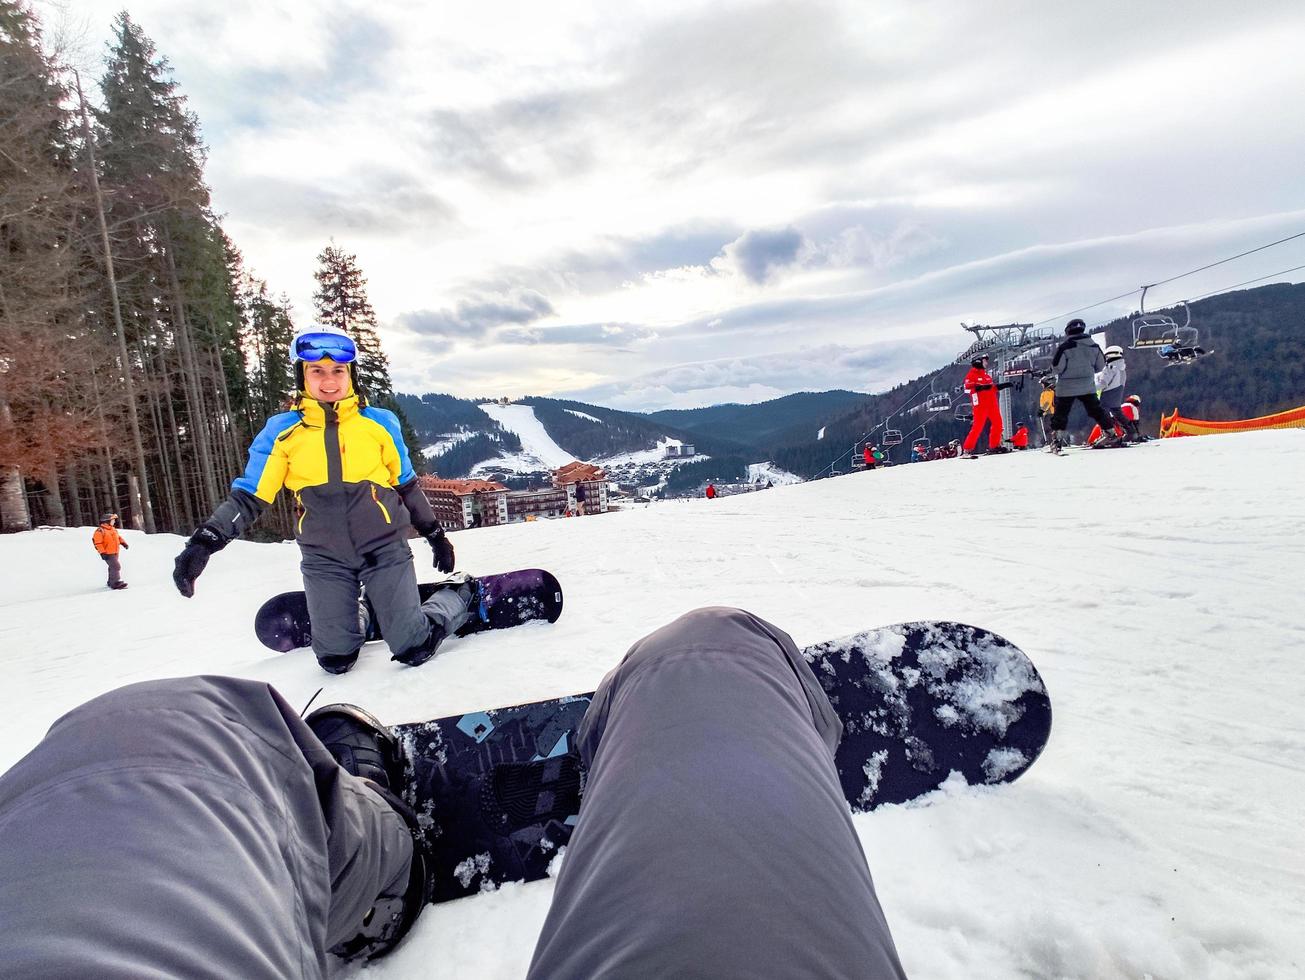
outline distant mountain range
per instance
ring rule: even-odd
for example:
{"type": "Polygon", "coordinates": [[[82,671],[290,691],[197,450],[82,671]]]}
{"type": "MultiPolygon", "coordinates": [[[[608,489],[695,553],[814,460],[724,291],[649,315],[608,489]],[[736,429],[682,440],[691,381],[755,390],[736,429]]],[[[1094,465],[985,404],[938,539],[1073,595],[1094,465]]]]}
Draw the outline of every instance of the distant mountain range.
{"type": "MultiPolygon", "coordinates": [[[[479,408],[493,399],[467,400],[439,394],[399,395],[397,400],[428,450],[426,464],[445,477],[494,472],[509,482],[543,476],[547,468],[525,443],[542,438],[566,456],[623,467],[636,483],[670,493],[689,491],[707,481],[743,482],[750,464],[769,461],[781,470],[809,478],[849,467],[853,446],[867,437],[882,445],[886,428],[900,431],[904,442],[887,451],[897,461],[904,461],[913,440],[927,438],[936,443],[962,437],[969,426],[950,405],[964,410],[958,389],[967,366],[946,366],[875,395],[849,391],[803,392],[752,405],[731,404],[640,414],[572,401],[538,397],[521,398],[513,404],[529,406],[545,435],[527,425],[525,439],[479,408]],[[693,444],[698,454],[694,459],[665,459],[667,446],[693,444]]],[[[1156,433],[1160,413],[1179,407],[1186,416],[1208,418],[1246,418],[1305,404],[1305,284],[1279,284],[1214,296],[1191,304],[1192,324],[1201,331],[1200,343],[1215,353],[1188,366],[1171,366],[1149,350],[1127,351],[1128,391],[1142,395],[1144,430],[1156,433]]],[[[1036,426],[1037,383],[1031,378],[1013,398],[1015,421],[1036,426]]],[[[1106,342],[1128,347],[1131,341],[1130,317],[1108,324],[1106,342]]],[[[967,345],[958,332],[958,351],[967,345]]]]}

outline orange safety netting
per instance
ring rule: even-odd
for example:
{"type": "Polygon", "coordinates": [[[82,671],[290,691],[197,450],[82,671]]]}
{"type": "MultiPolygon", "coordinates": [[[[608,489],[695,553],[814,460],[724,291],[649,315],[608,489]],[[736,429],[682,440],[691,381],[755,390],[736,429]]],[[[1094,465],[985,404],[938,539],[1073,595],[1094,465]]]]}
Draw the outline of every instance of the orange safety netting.
{"type": "Polygon", "coordinates": [[[1161,415],[1160,434],[1161,438],[1192,436],[1282,428],[1305,428],[1305,405],[1297,408],[1275,414],[1252,419],[1227,421],[1211,421],[1190,419],[1179,416],[1177,407],[1169,417],[1161,415]]]}

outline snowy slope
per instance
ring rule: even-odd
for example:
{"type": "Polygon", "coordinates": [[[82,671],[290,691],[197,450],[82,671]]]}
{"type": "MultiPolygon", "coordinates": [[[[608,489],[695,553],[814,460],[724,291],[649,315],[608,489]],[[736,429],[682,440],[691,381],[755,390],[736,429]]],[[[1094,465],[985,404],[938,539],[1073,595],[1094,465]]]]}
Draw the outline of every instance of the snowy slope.
{"type": "MultiPolygon", "coordinates": [[[[555,469],[575,460],[575,456],[557,445],[537,418],[532,407],[528,405],[501,405],[493,402],[478,406],[505,429],[514,433],[521,439],[522,454],[512,454],[511,461],[517,471],[555,469]],[[536,459],[540,465],[532,465],[536,459]]],[[[505,468],[506,455],[503,460],[496,460],[480,464],[479,468],[492,467],[505,468]]]]}
{"type": "MultiPolygon", "coordinates": [[[[370,646],[352,674],[325,676],[306,652],[272,656],[253,639],[249,623],[261,600],[298,582],[295,546],[236,543],[214,558],[192,601],[177,597],[168,578],[181,538],[129,533],[125,593],[108,593],[86,529],[40,531],[0,538],[0,566],[11,570],[0,605],[0,662],[5,710],[0,713],[0,768],[12,764],[62,712],[93,695],[131,680],[216,671],[267,679],[299,705],[324,686],[322,699],[354,701],[393,721],[414,720],[592,688],[635,639],[680,613],[707,603],[739,604],[766,616],[805,644],[875,625],[919,618],[948,618],[986,625],[1032,654],[1054,698],[1055,728],[1045,755],[1019,783],[997,788],[950,787],[912,806],[887,808],[854,818],[905,965],[914,978],[1286,978],[1305,969],[1305,719],[1304,629],[1297,604],[1305,575],[1304,432],[1288,431],[1193,439],[1058,458],[1038,454],[917,464],[722,499],[676,501],[629,513],[456,532],[460,565],[473,573],[540,564],[556,571],[567,592],[561,621],[458,640],[422,669],[404,669],[370,646]]],[[[383,980],[475,976],[481,980],[522,977],[550,900],[550,883],[541,882],[426,910],[406,946],[362,975],[383,980]]],[[[433,577],[425,544],[415,543],[419,569],[433,577]]]]}
{"type": "Polygon", "coordinates": [[[801,477],[778,467],[771,461],[748,464],[748,470],[747,483],[756,484],[768,482],[776,486],[797,484],[803,482],[801,477]]]}

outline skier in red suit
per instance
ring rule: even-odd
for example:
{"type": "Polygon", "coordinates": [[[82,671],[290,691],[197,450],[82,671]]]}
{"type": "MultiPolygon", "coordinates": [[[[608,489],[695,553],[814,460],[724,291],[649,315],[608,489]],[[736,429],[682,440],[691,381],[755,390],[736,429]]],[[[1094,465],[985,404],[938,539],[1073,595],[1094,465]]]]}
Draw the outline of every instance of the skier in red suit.
{"type": "Polygon", "coordinates": [[[965,454],[973,454],[984,425],[989,424],[989,453],[1006,451],[1002,445],[1003,425],[996,391],[1010,387],[1010,382],[996,383],[988,371],[988,356],[979,354],[971,362],[972,367],[964,379],[963,389],[970,396],[974,412],[972,425],[963,443],[965,454]]]}

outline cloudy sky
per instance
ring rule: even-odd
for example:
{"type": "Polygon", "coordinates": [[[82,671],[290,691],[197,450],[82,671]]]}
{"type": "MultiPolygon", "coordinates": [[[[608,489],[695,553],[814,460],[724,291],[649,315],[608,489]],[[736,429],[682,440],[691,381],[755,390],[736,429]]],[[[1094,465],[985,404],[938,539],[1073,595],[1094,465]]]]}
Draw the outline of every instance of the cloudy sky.
{"type": "MultiPolygon", "coordinates": [[[[841,387],[873,391],[933,368],[968,345],[958,322],[1035,322],[1305,229],[1305,130],[1298,103],[1305,86],[1305,6],[1299,0],[1232,2],[854,0],[850,2],[475,3],[229,0],[133,0],[128,9],[170,61],[211,149],[207,174],[226,227],[254,271],[293,298],[300,323],[310,321],[314,257],[330,239],[360,258],[399,389],[474,395],[557,394],[635,410],[761,400],[796,391],[841,387]]],[[[1305,264],[1305,238],[1156,290],[1147,298],[1164,304],[1305,264]]],[[[116,5],[90,0],[42,0],[36,7],[52,33],[65,24],[80,40],[80,63],[97,71],[116,5]]],[[[1089,310],[1090,323],[1136,308],[1126,300],[1089,310]]]]}

